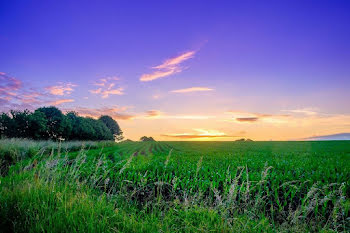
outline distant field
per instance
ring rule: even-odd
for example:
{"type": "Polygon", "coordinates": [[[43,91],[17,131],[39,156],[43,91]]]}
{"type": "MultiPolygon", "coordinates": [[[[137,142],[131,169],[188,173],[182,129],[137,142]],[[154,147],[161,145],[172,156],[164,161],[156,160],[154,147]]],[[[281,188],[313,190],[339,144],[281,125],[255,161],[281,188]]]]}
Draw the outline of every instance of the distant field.
{"type": "Polygon", "coordinates": [[[0,229],[19,232],[63,231],[78,232],[209,232],[273,232],[277,231],[292,232],[325,231],[350,232],[350,141],[300,142],[126,142],[120,143],[100,142],[52,143],[15,140],[0,141],[0,153],[2,172],[0,179],[0,229]]]}

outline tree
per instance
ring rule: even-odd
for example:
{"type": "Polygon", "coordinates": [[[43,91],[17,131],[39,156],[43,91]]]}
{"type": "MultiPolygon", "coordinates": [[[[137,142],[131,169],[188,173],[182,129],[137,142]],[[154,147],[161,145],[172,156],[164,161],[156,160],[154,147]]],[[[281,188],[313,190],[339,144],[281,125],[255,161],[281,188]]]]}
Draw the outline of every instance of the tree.
{"type": "Polygon", "coordinates": [[[119,125],[110,116],[104,116],[97,120],[89,117],[81,117],[75,112],[68,112],[65,116],[60,110],[55,107],[41,107],[33,112],[27,111],[29,110],[19,111],[11,110],[10,113],[2,113],[0,116],[0,137],[7,137],[11,138],[16,137],[26,137],[34,139],[56,139],[63,138],[69,140],[121,140],[123,137],[119,125]]]}
{"type": "Polygon", "coordinates": [[[144,136],[140,138],[140,141],[155,141],[153,137],[150,137],[144,136]]]}
{"type": "Polygon", "coordinates": [[[30,114],[29,119],[29,131],[28,135],[30,138],[37,139],[45,139],[45,135],[47,130],[47,120],[44,113],[36,110],[34,113],[30,114]]]}
{"type": "Polygon", "coordinates": [[[96,133],[94,129],[93,125],[89,119],[88,118],[80,117],[78,119],[78,139],[84,140],[94,140],[95,135],[96,133]]]}
{"type": "Polygon", "coordinates": [[[123,133],[118,124],[112,117],[106,115],[99,117],[99,121],[103,122],[107,127],[110,131],[114,137],[115,140],[119,140],[118,141],[123,139],[123,133]]]}
{"type": "Polygon", "coordinates": [[[10,129],[11,138],[12,137],[16,137],[23,138],[29,137],[29,128],[30,114],[29,110],[19,111],[15,110],[11,110],[10,112],[12,120],[12,123],[9,129],[10,129]]]}
{"type": "Polygon", "coordinates": [[[0,136],[3,137],[11,137],[11,135],[9,131],[11,130],[12,124],[13,122],[10,116],[6,113],[2,113],[0,116],[0,136]]]}
{"type": "Polygon", "coordinates": [[[72,128],[69,121],[68,120],[65,116],[58,108],[54,107],[42,107],[36,110],[45,114],[45,116],[47,123],[46,138],[57,139],[61,137],[68,138],[70,137],[70,135],[72,128]]]}
{"type": "Polygon", "coordinates": [[[77,113],[72,111],[73,112],[69,112],[66,114],[66,118],[69,123],[71,126],[72,127],[70,135],[68,138],[68,139],[73,140],[71,139],[76,140],[80,139],[79,134],[79,124],[80,120],[78,115],[77,113]]]}

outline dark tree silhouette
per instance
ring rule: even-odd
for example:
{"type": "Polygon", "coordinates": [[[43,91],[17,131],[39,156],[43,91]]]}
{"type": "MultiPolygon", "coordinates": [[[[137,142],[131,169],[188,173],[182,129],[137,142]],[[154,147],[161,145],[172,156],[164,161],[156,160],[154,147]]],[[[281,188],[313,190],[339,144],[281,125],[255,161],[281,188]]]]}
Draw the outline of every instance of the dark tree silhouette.
{"type": "Polygon", "coordinates": [[[99,117],[99,121],[103,122],[105,124],[112,134],[114,136],[115,140],[119,141],[123,139],[123,133],[118,124],[112,117],[106,115],[99,117]]]}
{"type": "Polygon", "coordinates": [[[144,136],[140,138],[140,141],[155,141],[153,137],[150,137],[144,136]]]}
{"type": "Polygon", "coordinates": [[[56,140],[62,138],[69,140],[120,140],[123,138],[121,130],[117,122],[108,116],[102,116],[99,120],[87,117],[81,117],[75,112],[69,112],[65,115],[57,107],[42,107],[32,112],[27,110],[21,111],[11,111],[8,113],[2,113],[0,116],[0,137],[15,138],[50,139],[56,140]]]}

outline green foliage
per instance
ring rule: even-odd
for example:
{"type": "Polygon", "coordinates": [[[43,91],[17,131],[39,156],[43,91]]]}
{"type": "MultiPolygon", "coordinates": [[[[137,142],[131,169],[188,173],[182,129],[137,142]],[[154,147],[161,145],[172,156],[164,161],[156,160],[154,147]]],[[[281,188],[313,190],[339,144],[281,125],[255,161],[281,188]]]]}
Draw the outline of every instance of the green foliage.
{"type": "Polygon", "coordinates": [[[114,136],[115,140],[120,141],[123,139],[123,133],[118,124],[114,119],[109,116],[105,115],[99,118],[99,121],[103,122],[107,127],[110,131],[113,136],[114,136]]]}
{"type": "Polygon", "coordinates": [[[45,137],[45,138],[50,139],[67,138],[69,137],[66,137],[70,135],[71,127],[70,123],[67,119],[66,117],[58,108],[54,107],[42,107],[35,110],[44,114],[47,121],[46,127],[47,126],[45,137]]]}
{"type": "Polygon", "coordinates": [[[0,133],[1,137],[14,138],[48,139],[55,140],[59,139],[72,140],[114,140],[116,139],[121,140],[123,137],[119,125],[113,119],[108,116],[103,116],[98,120],[86,117],[80,117],[76,112],[70,112],[65,115],[56,107],[43,107],[31,112],[27,110],[21,111],[12,111],[8,114],[4,113],[0,114],[0,133]]]}
{"type": "Polygon", "coordinates": [[[37,139],[44,139],[45,137],[45,135],[48,129],[47,128],[48,122],[44,113],[40,111],[35,111],[35,112],[29,115],[29,133],[27,134],[28,138],[37,139]]]}

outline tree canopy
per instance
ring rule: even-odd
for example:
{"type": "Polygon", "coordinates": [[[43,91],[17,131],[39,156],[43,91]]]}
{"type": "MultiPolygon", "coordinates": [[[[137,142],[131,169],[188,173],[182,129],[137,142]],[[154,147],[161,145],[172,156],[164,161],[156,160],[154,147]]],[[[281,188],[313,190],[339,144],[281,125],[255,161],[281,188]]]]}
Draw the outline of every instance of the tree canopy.
{"type": "Polygon", "coordinates": [[[55,107],[41,107],[32,112],[27,110],[21,111],[12,110],[8,113],[2,113],[0,116],[0,136],[10,138],[20,138],[43,139],[53,139],[53,140],[62,138],[66,140],[120,140],[123,138],[122,131],[116,121],[109,116],[101,116],[98,120],[88,117],[81,117],[75,112],[69,112],[63,115],[62,111],[55,107]]]}
{"type": "Polygon", "coordinates": [[[140,138],[140,141],[155,141],[153,137],[150,137],[144,136],[140,138]]]}
{"type": "Polygon", "coordinates": [[[115,140],[119,141],[123,139],[122,133],[123,135],[123,133],[118,124],[113,118],[107,115],[104,115],[100,117],[99,120],[100,121],[104,123],[110,131],[113,136],[114,136],[115,140]]]}

